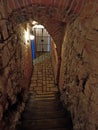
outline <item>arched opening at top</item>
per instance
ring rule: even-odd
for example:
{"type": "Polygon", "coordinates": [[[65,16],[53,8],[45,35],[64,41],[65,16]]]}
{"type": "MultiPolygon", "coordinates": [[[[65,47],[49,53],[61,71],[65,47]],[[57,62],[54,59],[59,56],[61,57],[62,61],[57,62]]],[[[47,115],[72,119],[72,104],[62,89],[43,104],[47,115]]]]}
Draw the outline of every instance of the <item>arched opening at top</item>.
{"type": "Polygon", "coordinates": [[[32,48],[35,52],[35,59],[37,56],[38,55],[42,53],[49,53],[50,51],[50,35],[44,26],[36,22],[37,24],[32,27],[31,28],[31,33],[30,31],[31,34],[29,35],[34,36],[34,39],[31,40],[33,46],[34,43],[34,48],[32,48]]]}
{"type": "Polygon", "coordinates": [[[25,42],[31,44],[31,48],[32,56],[33,63],[35,66],[35,64],[40,62],[44,60],[48,57],[51,57],[52,61],[53,70],[55,78],[55,82],[56,82],[58,67],[58,60],[57,47],[53,39],[45,27],[46,26],[41,25],[43,24],[38,24],[40,23],[35,21],[30,21],[27,25],[27,27],[25,33],[25,38],[27,42],[25,42]]]}

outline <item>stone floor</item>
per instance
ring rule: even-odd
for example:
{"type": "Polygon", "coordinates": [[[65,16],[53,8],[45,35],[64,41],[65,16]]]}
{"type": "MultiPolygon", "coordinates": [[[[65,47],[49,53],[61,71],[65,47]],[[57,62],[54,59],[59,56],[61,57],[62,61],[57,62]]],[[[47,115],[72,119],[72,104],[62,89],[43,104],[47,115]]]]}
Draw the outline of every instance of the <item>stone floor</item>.
{"type": "Polygon", "coordinates": [[[17,130],[72,130],[71,127],[71,125],[67,116],[67,114],[63,108],[61,103],[59,99],[58,101],[58,90],[56,86],[55,85],[54,80],[53,71],[51,63],[51,59],[49,54],[44,54],[37,58],[34,62],[34,69],[31,81],[31,83],[29,91],[29,99],[26,105],[25,111],[23,112],[21,122],[18,126],[17,130]]]}
{"type": "Polygon", "coordinates": [[[47,54],[44,54],[40,56],[36,59],[34,61],[34,69],[31,81],[30,92],[31,93],[33,94],[35,99],[42,98],[46,97],[48,98],[52,97],[50,98],[54,98],[55,91],[56,92],[58,91],[56,86],[55,85],[54,80],[53,71],[51,63],[50,55],[46,53],[47,54]]]}

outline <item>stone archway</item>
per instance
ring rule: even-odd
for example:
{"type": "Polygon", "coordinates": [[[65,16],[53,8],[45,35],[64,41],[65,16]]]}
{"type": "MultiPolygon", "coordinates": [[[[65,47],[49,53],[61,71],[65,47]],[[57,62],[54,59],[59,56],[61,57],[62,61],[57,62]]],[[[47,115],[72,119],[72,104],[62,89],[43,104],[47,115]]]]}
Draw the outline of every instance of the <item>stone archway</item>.
{"type": "MultiPolygon", "coordinates": [[[[97,113],[97,97],[98,71],[97,67],[98,63],[97,57],[98,49],[97,42],[98,36],[98,4],[97,0],[71,0],[57,1],[51,0],[53,1],[42,0],[38,1],[28,0],[0,0],[0,28],[5,31],[0,32],[3,36],[2,45],[0,42],[0,62],[0,69],[4,69],[5,77],[6,75],[10,76],[8,82],[6,92],[0,95],[4,95],[4,99],[0,99],[0,102],[4,102],[5,104],[0,103],[0,124],[2,124],[1,129],[3,129],[5,124],[4,120],[9,118],[5,118],[8,113],[5,112],[10,112],[10,106],[12,109],[16,102],[20,103],[17,97],[18,94],[22,95],[22,103],[24,103],[26,97],[26,93],[28,88],[28,84],[26,84],[26,89],[25,86],[23,76],[24,73],[21,64],[23,65],[25,64],[21,59],[21,50],[22,44],[26,48],[23,40],[21,45],[19,44],[21,40],[19,36],[23,34],[18,32],[21,30],[16,31],[20,23],[24,23],[31,19],[36,20],[45,26],[52,37],[57,46],[57,50],[59,59],[60,62],[62,58],[60,74],[60,88],[62,92],[62,99],[64,103],[68,106],[68,108],[71,112],[74,124],[74,129],[88,130],[89,129],[98,130],[97,113]],[[61,57],[61,52],[62,42],[63,44],[63,52],[61,57]]],[[[31,72],[31,62],[30,60],[26,65],[28,71],[24,74],[29,76],[25,80],[29,82],[31,72]],[[30,67],[27,67],[29,63],[30,63],[30,67]]],[[[20,108],[20,111],[22,111],[23,106],[19,104],[20,108]]],[[[26,59],[30,59],[30,58],[29,55],[26,55],[26,59]]],[[[31,48],[28,48],[27,52],[31,48]]]]}

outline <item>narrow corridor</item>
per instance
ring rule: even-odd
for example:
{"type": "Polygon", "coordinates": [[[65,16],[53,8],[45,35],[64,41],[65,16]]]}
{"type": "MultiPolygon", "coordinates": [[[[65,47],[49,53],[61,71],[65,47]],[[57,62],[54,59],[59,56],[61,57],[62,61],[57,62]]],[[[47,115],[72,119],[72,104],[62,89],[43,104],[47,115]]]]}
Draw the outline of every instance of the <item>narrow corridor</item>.
{"type": "Polygon", "coordinates": [[[0,130],[71,130],[71,123],[73,130],[98,130],[98,0],[0,0],[0,130]],[[51,52],[51,59],[48,54],[44,55],[37,55],[37,52],[42,52],[51,52]],[[32,60],[36,57],[38,58],[34,61],[32,66],[32,60]],[[67,119],[71,117],[72,123],[67,119]]]}
{"type": "Polygon", "coordinates": [[[33,93],[35,99],[47,97],[48,99],[50,95],[50,98],[54,98],[54,95],[56,91],[57,93],[57,88],[54,83],[53,69],[52,68],[51,62],[50,55],[49,53],[46,53],[42,55],[37,56],[39,57],[35,59],[34,62],[34,69],[31,81],[30,92],[31,93],[33,93]]]}
{"type": "Polygon", "coordinates": [[[68,119],[66,119],[66,113],[62,106],[61,102],[57,99],[59,98],[58,94],[58,90],[54,83],[53,70],[52,71],[51,59],[49,54],[46,54],[41,56],[34,61],[34,69],[31,81],[31,83],[29,91],[29,97],[25,110],[22,115],[22,120],[21,118],[20,123],[18,126],[17,130],[71,130],[71,126],[69,124],[68,119]]]}

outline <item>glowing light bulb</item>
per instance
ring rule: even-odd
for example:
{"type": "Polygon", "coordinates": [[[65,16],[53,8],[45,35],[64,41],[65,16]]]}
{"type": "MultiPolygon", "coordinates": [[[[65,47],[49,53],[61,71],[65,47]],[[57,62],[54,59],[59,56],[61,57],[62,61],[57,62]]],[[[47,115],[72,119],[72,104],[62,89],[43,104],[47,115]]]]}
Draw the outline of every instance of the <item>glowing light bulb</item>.
{"type": "Polygon", "coordinates": [[[34,35],[30,35],[30,40],[34,40],[34,35]]]}

